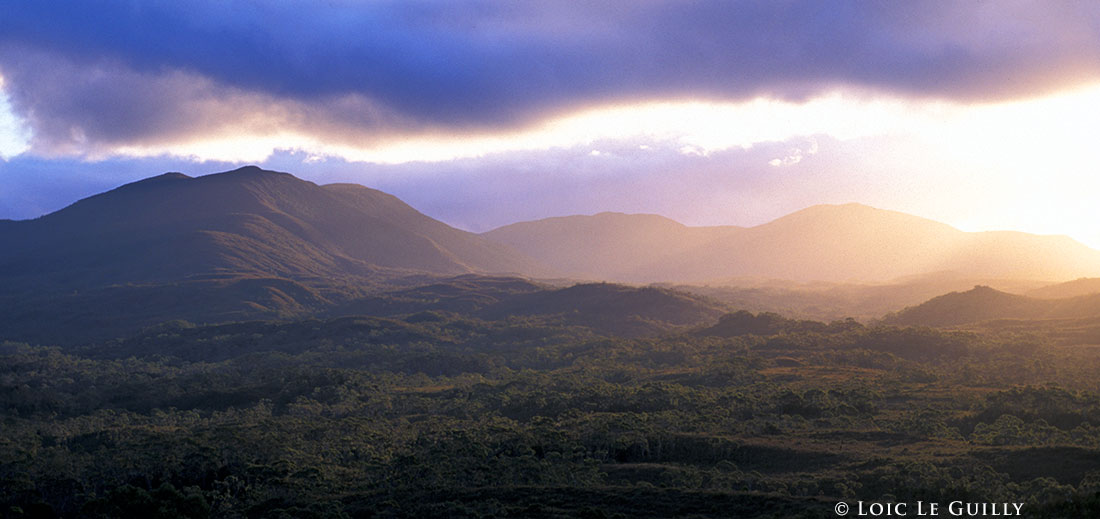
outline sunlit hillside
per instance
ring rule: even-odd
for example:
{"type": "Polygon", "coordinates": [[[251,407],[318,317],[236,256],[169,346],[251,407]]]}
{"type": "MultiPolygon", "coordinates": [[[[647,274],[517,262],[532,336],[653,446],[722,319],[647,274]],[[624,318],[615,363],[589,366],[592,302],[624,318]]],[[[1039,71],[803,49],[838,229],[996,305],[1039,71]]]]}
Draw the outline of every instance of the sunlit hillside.
{"type": "Polygon", "coordinates": [[[814,206],[756,227],[688,227],[651,215],[601,215],[549,219],[510,225],[482,235],[510,246],[567,274],[628,282],[721,282],[736,278],[746,278],[844,282],[878,282],[945,271],[960,277],[1060,281],[1100,273],[1100,253],[1068,238],[1005,232],[968,233],[931,220],[856,204],[814,206]]]}

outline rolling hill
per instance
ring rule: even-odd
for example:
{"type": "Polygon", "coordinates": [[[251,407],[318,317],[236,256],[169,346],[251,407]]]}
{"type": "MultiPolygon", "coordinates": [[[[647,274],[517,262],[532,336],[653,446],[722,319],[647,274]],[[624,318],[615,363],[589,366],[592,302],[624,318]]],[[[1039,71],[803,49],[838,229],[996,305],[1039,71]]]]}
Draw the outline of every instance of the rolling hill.
{"type": "Polygon", "coordinates": [[[502,319],[519,316],[540,316],[553,318],[564,324],[585,326],[597,332],[623,336],[641,336],[658,334],[679,327],[687,327],[711,323],[728,311],[724,306],[697,296],[671,290],[652,287],[634,287],[605,283],[589,283],[553,290],[545,290],[517,295],[485,308],[476,314],[487,319],[502,319]]]}
{"type": "Polygon", "coordinates": [[[919,305],[906,308],[883,319],[889,324],[935,326],[953,326],[1001,319],[1024,320],[1040,320],[1061,319],[1065,320],[1100,319],[1100,294],[1096,294],[1058,299],[1043,299],[1006,293],[984,286],[977,286],[966,292],[954,292],[933,298],[919,305]]]}
{"type": "Polygon", "coordinates": [[[518,278],[465,275],[424,285],[367,296],[349,301],[331,310],[327,315],[340,316],[366,315],[381,316],[406,316],[428,312],[444,312],[491,320],[505,320],[516,317],[531,317],[558,324],[586,327],[598,333],[627,336],[655,335],[678,328],[712,323],[729,310],[726,306],[706,298],[678,291],[653,287],[635,287],[605,283],[584,283],[566,287],[552,287],[518,278]]]}
{"type": "Polygon", "coordinates": [[[1100,278],[1081,278],[1074,280],[1038,288],[1025,292],[1028,296],[1045,299],[1055,299],[1081,296],[1100,293],[1100,278]]]}
{"type": "Polygon", "coordinates": [[[663,286],[720,301],[731,307],[755,312],[771,312],[800,319],[809,319],[827,322],[850,317],[866,321],[879,319],[885,314],[922,303],[934,297],[953,291],[965,291],[976,285],[986,285],[1008,293],[1020,294],[1045,285],[1037,281],[962,277],[952,273],[933,273],[926,275],[904,278],[884,283],[801,282],[777,280],[734,280],[714,285],[668,284],[663,286]]]}
{"type": "Polygon", "coordinates": [[[652,215],[603,214],[547,219],[510,225],[487,232],[483,236],[515,248],[560,271],[577,276],[625,282],[717,283],[737,278],[843,282],[876,282],[946,271],[960,277],[1058,280],[1100,274],[1100,252],[1062,236],[1044,236],[1013,232],[963,232],[942,223],[894,211],[881,210],[858,204],[813,206],[756,227],[689,227],[652,215]]]}

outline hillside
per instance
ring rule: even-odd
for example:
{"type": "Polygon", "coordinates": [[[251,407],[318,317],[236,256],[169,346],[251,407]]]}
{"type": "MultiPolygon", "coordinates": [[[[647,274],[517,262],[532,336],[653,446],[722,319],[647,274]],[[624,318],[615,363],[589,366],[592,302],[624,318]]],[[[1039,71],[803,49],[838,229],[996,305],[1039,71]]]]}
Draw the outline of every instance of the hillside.
{"type": "Polygon", "coordinates": [[[1042,282],[1014,280],[960,277],[951,273],[935,273],[928,275],[902,279],[885,283],[856,283],[800,282],[777,280],[735,280],[713,285],[668,284],[663,286],[721,301],[730,307],[756,312],[772,312],[802,319],[810,319],[827,322],[850,317],[866,321],[878,319],[886,314],[919,304],[939,295],[955,291],[965,291],[976,285],[987,285],[1002,291],[1017,294],[1043,286],[1042,282]]]}
{"type": "Polygon", "coordinates": [[[360,186],[337,185],[319,186],[287,174],[246,167],[232,171],[193,178],[173,172],[130,184],[83,200],[34,220],[10,223],[0,230],[5,247],[0,253],[0,277],[7,286],[58,287],[68,289],[127,283],[172,282],[201,278],[234,276],[277,277],[298,280],[367,277],[415,271],[442,274],[505,272],[546,273],[536,263],[516,252],[471,233],[455,229],[426,216],[392,196],[360,186]]]}
{"type": "Polygon", "coordinates": [[[741,278],[844,282],[879,282],[949,270],[959,277],[1058,280],[1100,273],[1100,253],[1065,237],[1009,232],[968,233],[931,220],[856,204],[814,206],[752,228],[726,227],[689,227],[652,215],[605,214],[548,219],[515,224],[487,232],[483,236],[508,245],[566,273],[577,276],[627,282],[721,282],[741,278]]]}
{"type": "Polygon", "coordinates": [[[463,275],[416,286],[374,294],[345,302],[331,309],[328,314],[336,316],[366,315],[379,316],[392,316],[437,311],[465,314],[471,314],[520,294],[526,294],[548,289],[548,287],[521,278],[511,277],[491,277],[472,275],[463,275]]]}
{"type": "Polygon", "coordinates": [[[564,324],[581,325],[602,333],[626,336],[652,335],[680,327],[708,324],[716,320],[728,310],[723,305],[695,296],[670,290],[650,287],[640,288],[604,283],[576,285],[556,290],[546,290],[517,295],[490,306],[476,314],[481,317],[494,320],[517,316],[538,316],[555,318],[564,324]]]}
{"type": "Polygon", "coordinates": [[[1026,292],[1028,296],[1045,299],[1055,299],[1081,296],[1100,293],[1100,278],[1081,278],[1075,280],[1042,287],[1026,292]]]}
{"type": "Polygon", "coordinates": [[[1100,294],[1058,299],[1042,299],[1005,293],[983,286],[977,286],[967,292],[954,292],[936,297],[919,305],[907,308],[885,318],[886,323],[902,325],[949,326],[973,323],[997,319],[1030,320],[1066,319],[1074,320],[1089,319],[1100,319],[1100,294]]]}
{"type": "Polygon", "coordinates": [[[698,296],[663,288],[642,288],[604,283],[579,284],[559,289],[517,278],[466,275],[410,288],[386,292],[352,300],[338,306],[327,314],[338,316],[366,315],[383,316],[406,316],[420,314],[426,319],[434,319],[431,313],[445,312],[495,321],[515,317],[532,318],[564,325],[582,326],[599,333],[629,336],[655,335],[681,327],[710,324],[727,311],[725,306],[698,296]]]}
{"type": "Polygon", "coordinates": [[[487,238],[512,247],[560,271],[580,278],[632,282],[650,282],[676,279],[685,252],[726,236],[736,235],[743,230],[738,227],[689,227],[659,215],[603,212],[592,216],[573,216],[549,218],[531,222],[522,222],[502,227],[483,234],[487,238]]]}
{"type": "Polygon", "coordinates": [[[79,201],[63,209],[30,221],[3,221],[0,234],[0,338],[63,343],[109,338],[167,320],[182,319],[200,323],[248,319],[287,319],[313,315],[348,300],[401,285],[422,284],[441,276],[496,273],[546,274],[551,271],[512,249],[430,218],[390,195],[366,187],[341,184],[322,186],[285,174],[248,167],[194,178],[178,173],[169,173],[139,181],[79,201]]]}

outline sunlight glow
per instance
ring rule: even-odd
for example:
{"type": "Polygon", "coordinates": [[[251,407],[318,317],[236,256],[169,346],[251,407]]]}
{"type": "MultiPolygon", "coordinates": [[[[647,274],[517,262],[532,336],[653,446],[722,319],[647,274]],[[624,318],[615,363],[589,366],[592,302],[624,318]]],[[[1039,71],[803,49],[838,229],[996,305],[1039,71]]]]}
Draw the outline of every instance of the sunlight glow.
{"type": "Polygon", "coordinates": [[[29,149],[30,136],[25,124],[13,113],[9,98],[4,89],[4,77],[0,74],[0,160],[6,160],[20,154],[29,149]]]}
{"type": "Polygon", "coordinates": [[[801,104],[764,98],[741,103],[725,103],[690,101],[668,101],[601,107],[559,117],[530,128],[508,133],[458,134],[433,133],[395,136],[360,146],[341,144],[303,133],[290,131],[274,135],[244,135],[228,131],[224,138],[165,144],[116,147],[111,154],[145,157],[168,154],[205,160],[261,160],[277,150],[299,150],[318,155],[338,156],[347,160],[388,164],[415,162],[436,162],[508,152],[543,150],[590,145],[598,141],[637,141],[641,151],[657,143],[686,153],[702,155],[733,148],[749,148],[758,143],[783,141],[798,136],[825,134],[844,140],[902,130],[917,108],[913,103],[894,99],[873,99],[837,92],[801,104]]]}
{"type": "MultiPolygon", "coordinates": [[[[231,131],[220,137],[180,143],[119,147],[112,154],[147,157],[164,153],[203,160],[261,161],[277,150],[301,150],[313,155],[342,157],[347,160],[388,164],[443,161],[509,152],[543,150],[591,145],[599,141],[637,141],[640,151],[656,145],[700,155],[736,148],[747,149],[764,142],[782,142],[798,137],[825,135],[841,141],[884,135],[911,136],[935,148],[932,152],[945,153],[969,162],[997,157],[1015,169],[1022,157],[1029,166],[1068,168],[1080,163],[1100,122],[1100,86],[1055,96],[1018,102],[980,105],[910,100],[836,92],[799,103],[760,98],[741,103],[670,101],[599,107],[553,119],[536,126],[511,133],[399,135],[360,146],[344,144],[293,130],[269,135],[245,135],[231,131]]],[[[812,155],[815,150],[792,150],[792,156],[775,158],[782,163],[796,162],[794,155],[812,155]]]]}
{"type": "Polygon", "coordinates": [[[747,149],[758,143],[783,141],[796,136],[828,134],[842,140],[899,130],[898,124],[912,108],[902,101],[862,99],[841,93],[835,93],[800,104],[762,98],[742,103],[721,103],[690,101],[656,102],[596,108],[554,119],[536,127],[510,134],[414,137],[367,149],[331,149],[336,154],[354,160],[384,163],[399,163],[417,161],[442,161],[511,151],[542,150],[590,145],[601,140],[632,141],[664,145],[687,154],[707,155],[714,152],[734,148],[747,149]]]}
{"type": "Polygon", "coordinates": [[[983,215],[1000,215],[998,221],[958,222],[965,230],[988,230],[1010,228],[1041,234],[1068,234],[1094,247],[1100,247],[1100,228],[1096,224],[1096,193],[1100,192],[1100,178],[1097,174],[1096,136],[1100,134],[1100,86],[1092,86],[1054,96],[1026,101],[977,106],[962,110],[953,110],[949,116],[920,132],[912,132],[917,144],[937,156],[938,163],[949,165],[958,175],[981,178],[980,192],[975,192],[973,202],[984,205],[983,215]]]}
{"type": "Polygon", "coordinates": [[[585,155],[599,156],[607,143],[625,143],[639,154],[661,150],[693,156],[706,156],[723,150],[751,148],[762,143],[796,143],[760,164],[778,169],[827,167],[818,159],[817,137],[826,137],[841,143],[887,137],[892,147],[860,155],[861,168],[880,176],[917,179],[910,192],[898,200],[897,209],[923,204],[933,207],[948,222],[968,230],[1013,229],[1049,234],[1069,234],[1094,246],[1100,246],[1100,231],[1094,224],[1095,193],[1100,192],[1100,177],[1096,176],[1094,136],[1100,135],[1100,84],[1054,95],[1021,101],[977,104],[899,98],[840,90],[800,103],[761,98],[735,104],[686,100],[603,106],[565,115],[519,131],[477,134],[431,134],[397,135],[356,146],[354,138],[326,138],[291,129],[266,136],[228,130],[218,136],[194,142],[115,148],[114,154],[146,157],[167,154],[202,160],[262,162],[277,150],[300,151],[312,161],[333,157],[355,162],[390,164],[445,161],[514,152],[580,148],[585,155]],[[953,204],[938,198],[953,190],[957,196],[953,204]],[[967,206],[981,205],[980,212],[967,206]]]}

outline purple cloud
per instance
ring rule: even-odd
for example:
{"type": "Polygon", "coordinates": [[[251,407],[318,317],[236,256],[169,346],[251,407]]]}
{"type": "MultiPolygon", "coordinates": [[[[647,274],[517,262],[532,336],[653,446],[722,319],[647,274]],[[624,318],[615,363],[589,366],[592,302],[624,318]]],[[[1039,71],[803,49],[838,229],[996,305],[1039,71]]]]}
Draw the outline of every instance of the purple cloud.
{"type": "Polygon", "coordinates": [[[1100,7],[1090,3],[932,2],[873,3],[796,1],[575,3],[455,2],[287,2],[267,3],[185,2],[109,2],[104,0],[62,5],[48,2],[21,2],[0,17],[0,69],[15,110],[31,124],[36,152],[65,153],[71,149],[169,140],[215,132],[246,132],[285,127],[343,141],[422,131],[460,131],[513,128],[565,110],[607,102],[673,98],[740,99],[760,95],[797,99],[840,86],[893,92],[901,95],[969,100],[1011,98],[1045,92],[1100,77],[1100,7]]]}

